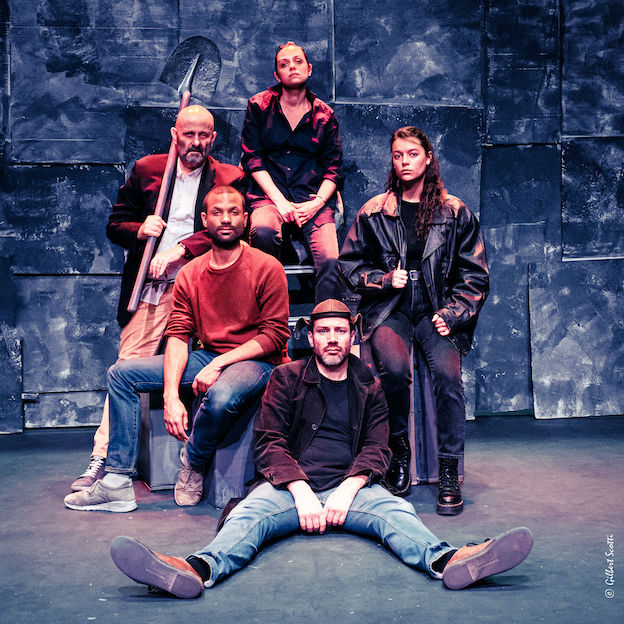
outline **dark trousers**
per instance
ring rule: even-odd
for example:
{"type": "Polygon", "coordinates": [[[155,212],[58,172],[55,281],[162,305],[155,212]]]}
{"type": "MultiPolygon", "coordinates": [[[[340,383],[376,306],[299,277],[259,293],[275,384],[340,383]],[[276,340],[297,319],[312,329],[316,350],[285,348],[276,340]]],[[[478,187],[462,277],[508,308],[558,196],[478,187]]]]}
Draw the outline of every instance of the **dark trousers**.
{"type": "Polygon", "coordinates": [[[461,374],[461,357],[458,349],[449,337],[443,337],[436,331],[431,320],[431,314],[411,316],[403,305],[376,329],[370,339],[373,358],[389,408],[391,435],[407,432],[410,407],[412,346],[421,348],[432,378],[437,414],[438,456],[448,458],[462,458],[464,451],[465,425],[465,407],[461,374]]]}

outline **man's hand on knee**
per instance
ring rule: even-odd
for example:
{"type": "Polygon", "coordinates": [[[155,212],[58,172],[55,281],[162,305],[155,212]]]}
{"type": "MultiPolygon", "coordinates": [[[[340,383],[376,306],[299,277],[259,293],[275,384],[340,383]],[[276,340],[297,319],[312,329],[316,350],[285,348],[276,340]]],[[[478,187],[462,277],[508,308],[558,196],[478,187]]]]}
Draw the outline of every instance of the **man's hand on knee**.
{"type": "Polygon", "coordinates": [[[196,396],[201,393],[205,393],[217,380],[224,368],[220,365],[217,357],[204,367],[199,372],[194,379],[192,386],[193,391],[196,396]]]}
{"type": "Polygon", "coordinates": [[[324,508],[327,513],[327,525],[339,526],[344,524],[349,510],[354,499],[357,493],[367,482],[367,478],[363,476],[358,475],[346,479],[330,494],[326,501],[324,508]]]}
{"type": "Polygon", "coordinates": [[[306,481],[301,480],[289,483],[287,487],[293,496],[299,519],[300,526],[303,531],[324,533],[326,526],[326,512],[317,496],[312,490],[306,481]]]}

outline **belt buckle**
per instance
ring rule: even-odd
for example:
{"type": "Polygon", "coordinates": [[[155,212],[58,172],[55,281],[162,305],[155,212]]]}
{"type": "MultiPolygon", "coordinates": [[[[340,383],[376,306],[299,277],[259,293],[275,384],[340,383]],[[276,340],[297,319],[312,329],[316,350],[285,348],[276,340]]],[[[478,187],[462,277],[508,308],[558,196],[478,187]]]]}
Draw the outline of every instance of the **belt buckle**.
{"type": "Polygon", "coordinates": [[[410,270],[409,273],[409,279],[412,281],[416,281],[420,279],[420,271],[416,270],[410,270]]]}

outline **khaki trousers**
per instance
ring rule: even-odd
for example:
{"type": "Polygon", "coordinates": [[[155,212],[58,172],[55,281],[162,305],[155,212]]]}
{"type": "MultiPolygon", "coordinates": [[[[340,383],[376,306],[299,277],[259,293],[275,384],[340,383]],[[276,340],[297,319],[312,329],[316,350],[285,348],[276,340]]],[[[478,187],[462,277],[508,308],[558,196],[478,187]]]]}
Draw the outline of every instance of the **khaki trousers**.
{"type": "MultiPolygon", "coordinates": [[[[173,284],[168,284],[158,304],[154,305],[141,301],[138,306],[137,310],[121,333],[118,360],[136,359],[155,355],[162,339],[173,304],[173,284]]],[[[101,422],[95,434],[92,456],[106,457],[109,438],[109,428],[108,395],[105,401],[101,422]]]]}

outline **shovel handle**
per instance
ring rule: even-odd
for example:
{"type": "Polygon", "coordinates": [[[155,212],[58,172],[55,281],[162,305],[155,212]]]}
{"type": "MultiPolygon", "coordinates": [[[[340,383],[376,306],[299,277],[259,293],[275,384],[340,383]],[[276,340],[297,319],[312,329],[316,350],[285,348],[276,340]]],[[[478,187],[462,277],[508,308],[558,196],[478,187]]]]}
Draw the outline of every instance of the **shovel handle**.
{"type": "MultiPolygon", "coordinates": [[[[138,306],[150,263],[153,255],[158,237],[153,236],[149,236],[146,243],[137,275],[127,309],[132,314],[137,311],[138,306]]],[[[177,148],[175,143],[172,138],[170,145],[168,155],[161,185],[154,213],[157,216],[162,217],[166,201],[169,193],[177,159],[177,148]]],[[[189,105],[191,94],[187,89],[182,96],[178,113],[189,105]]]]}

